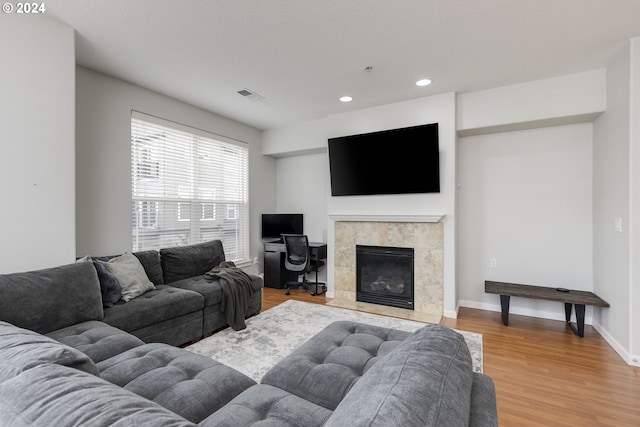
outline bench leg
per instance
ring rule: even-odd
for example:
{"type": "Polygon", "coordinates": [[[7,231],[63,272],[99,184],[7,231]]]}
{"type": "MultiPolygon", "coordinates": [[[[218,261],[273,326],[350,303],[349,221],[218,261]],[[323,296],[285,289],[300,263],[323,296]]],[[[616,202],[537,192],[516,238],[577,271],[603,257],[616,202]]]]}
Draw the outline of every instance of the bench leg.
{"type": "Polygon", "coordinates": [[[501,307],[502,316],[503,324],[508,327],[508,316],[509,312],[510,296],[508,295],[500,295],[501,307]]]}
{"type": "Polygon", "coordinates": [[[584,337],[584,332],[585,310],[585,305],[583,304],[575,304],[575,308],[577,324],[577,333],[579,337],[584,337]]]}
{"type": "Polygon", "coordinates": [[[584,337],[585,304],[575,304],[576,320],[576,327],[570,322],[571,318],[571,314],[572,304],[568,303],[565,303],[565,311],[567,324],[568,324],[576,335],[580,337],[584,337]]]}
{"type": "Polygon", "coordinates": [[[572,309],[573,304],[571,303],[565,303],[565,314],[566,322],[569,323],[570,323],[571,319],[572,309]]]}

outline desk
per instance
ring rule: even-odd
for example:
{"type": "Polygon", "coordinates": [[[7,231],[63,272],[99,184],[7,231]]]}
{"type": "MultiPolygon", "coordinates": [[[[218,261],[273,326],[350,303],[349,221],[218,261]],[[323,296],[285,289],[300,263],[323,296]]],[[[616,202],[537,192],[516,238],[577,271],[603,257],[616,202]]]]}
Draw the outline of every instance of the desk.
{"type": "MultiPolygon", "coordinates": [[[[286,255],[286,251],[284,243],[278,242],[264,242],[264,287],[283,289],[286,283],[299,280],[297,274],[286,269],[284,264],[286,255]]],[[[309,242],[311,258],[316,261],[326,259],[327,257],[327,244],[318,242],[309,242]]]]}

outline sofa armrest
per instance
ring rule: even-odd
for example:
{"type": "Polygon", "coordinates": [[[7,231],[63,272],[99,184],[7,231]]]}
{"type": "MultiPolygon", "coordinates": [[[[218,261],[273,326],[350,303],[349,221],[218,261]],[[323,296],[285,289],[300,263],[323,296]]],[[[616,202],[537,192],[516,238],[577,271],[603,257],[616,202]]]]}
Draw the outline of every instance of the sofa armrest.
{"type": "Polygon", "coordinates": [[[17,376],[0,384],[0,417],[3,425],[40,427],[82,425],[101,426],[156,426],[171,427],[194,426],[194,424],[165,408],[153,402],[95,376],[64,366],[44,364],[24,372],[17,376]]]}
{"type": "Polygon", "coordinates": [[[254,292],[259,291],[264,287],[264,281],[262,277],[253,274],[249,274],[252,283],[251,284],[252,289],[254,292]]]}
{"type": "Polygon", "coordinates": [[[353,427],[398,425],[405,427],[425,427],[464,426],[469,424],[473,375],[471,358],[463,336],[451,329],[438,325],[429,325],[422,328],[409,337],[369,369],[353,386],[328,420],[324,427],[340,427],[348,425],[353,427]]]}
{"type": "Polygon", "coordinates": [[[93,320],[101,321],[104,317],[101,289],[96,270],[91,262],[77,262],[72,264],[28,272],[0,275],[0,320],[8,322],[22,328],[29,329],[43,334],[81,322],[93,320]]]}
{"type": "Polygon", "coordinates": [[[471,409],[469,427],[498,427],[496,395],[495,388],[493,381],[489,376],[479,373],[474,373],[471,398],[471,409]]]}
{"type": "Polygon", "coordinates": [[[8,323],[0,321],[0,383],[43,364],[55,364],[70,367],[96,376],[100,376],[100,371],[94,363],[87,355],[76,349],[33,331],[20,328],[8,323]]]}

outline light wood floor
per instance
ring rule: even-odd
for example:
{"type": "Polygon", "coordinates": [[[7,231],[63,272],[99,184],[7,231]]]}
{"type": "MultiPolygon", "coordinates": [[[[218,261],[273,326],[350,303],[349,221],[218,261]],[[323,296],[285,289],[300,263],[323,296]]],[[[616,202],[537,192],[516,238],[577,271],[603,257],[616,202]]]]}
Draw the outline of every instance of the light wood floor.
{"type": "MultiPolygon", "coordinates": [[[[446,318],[440,323],[449,327],[483,334],[483,358],[484,373],[493,378],[496,388],[499,423],[503,427],[552,426],[640,426],[640,368],[628,366],[591,325],[585,325],[585,338],[579,338],[562,322],[510,314],[508,328],[502,324],[500,313],[480,310],[462,308],[457,319],[446,318]]],[[[284,295],[284,290],[264,288],[263,311],[289,299],[322,304],[326,302],[324,296],[312,297],[307,291],[293,289],[291,297],[284,295]]]]}

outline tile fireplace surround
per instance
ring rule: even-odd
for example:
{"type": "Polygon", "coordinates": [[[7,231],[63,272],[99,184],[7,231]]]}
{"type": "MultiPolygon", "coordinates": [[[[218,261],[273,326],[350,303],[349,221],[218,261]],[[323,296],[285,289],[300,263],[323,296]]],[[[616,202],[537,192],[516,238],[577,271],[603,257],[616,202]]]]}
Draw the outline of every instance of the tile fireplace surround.
{"type": "Polygon", "coordinates": [[[443,315],[443,224],[440,220],[442,216],[422,217],[333,217],[333,240],[334,250],[333,268],[334,299],[328,304],[334,306],[432,323],[438,323],[443,315]],[[410,310],[360,302],[356,301],[356,245],[386,246],[410,248],[414,248],[414,310],[410,310]]]}

